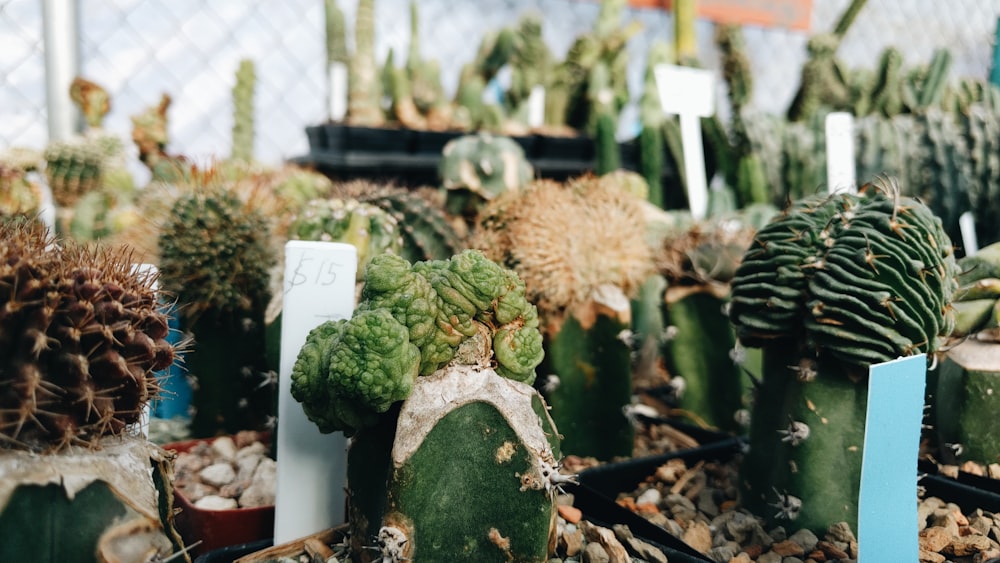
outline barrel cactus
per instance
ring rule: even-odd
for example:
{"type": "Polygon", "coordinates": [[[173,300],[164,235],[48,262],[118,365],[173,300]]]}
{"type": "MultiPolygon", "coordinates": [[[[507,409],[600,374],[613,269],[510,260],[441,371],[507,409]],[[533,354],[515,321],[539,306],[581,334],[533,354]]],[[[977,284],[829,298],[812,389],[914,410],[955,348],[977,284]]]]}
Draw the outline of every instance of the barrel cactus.
{"type": "Polygon", "coordinates": [[[954,250],[939,221],[923,203],[901,195],[892,178],[862,187],[858,195],[843,194],[815,196],[800,200],[758,232],[733,279],[730,317],[743,345],[763,348],[763,374],[752,411],[749,451],[742,466],[743,502],[753,511],[772,520],[796,519],[796,525],[818,531],[843,520],[856,527],[867,391],[868,366],[908,355],[936,352],[954,325],[950,302],[957,287],[954,250]]]}
{"type": "Polygon", "coordinates": [[[275,250],[270,246],[269,222],[223,186],[210,186],[180,196],[172,207],[171,217],[163,228],[159,240],[163,289],[176,297],[183,327],[194,335],[193,345],[184,362],[196,380],[192,401],[196,411],[192,420],[192,434],[197,437],[210,436],[220,431],[231,433],[245,429],[260,429],[267,421],[268,413],[273,413],[272,386],[267,385],[264,351],[264,313],[270,297],[270,271],[276,262],[275,250]]]}
{"type": "Polygon", "coordinates": [[[0,559],[7,561],[63,561],[108,554],[97,544],[120,527],[147,530],[134,546],[164,557],[179,547],[169,502],[169,463],[167,455],[141,437],[134,437],[131,429],[159,388],[154,372],[172,365],[175,349],[167,340],[168,318],[159,310],[152,276],[134,274],[128,252],[84,248],[69,240],[56,241],[39,222],[25,220],[0,223],[0,446],[0,472],[5,476],[0,491],[0,559]]]}
{"type": "Polygon", "coordinates": [[[546,561],[554,517],[553,490],[564,478],[557,472],[558,438],[541,397],[530,386],[543,353],[536,309],[525,298],[524,283],[513,273],[486,259],[479,251],[467,250],[448,260],[410,263],[392,254],[375,255],[368,267],[361,302],[351,319],[326,322],[310,332],[292,371],[292,393],[323,433],[340,430],[353,437],[348,456],[348,484],[352,551],[361,560],[379,559],[366,551],[374,544],[384,560],[546,561]]]}
{"type": "Polygon", "coordinates": [[[483,203],[493,199],[503,192],[517,190],[532,179],[533,170],[521,146],[509,138],[485,133],[469,135],[454,139],[445,146],[439,168],[442,185],[447,191],[446,206],[450,214],[467,216],[472,220],[483,203]]]}

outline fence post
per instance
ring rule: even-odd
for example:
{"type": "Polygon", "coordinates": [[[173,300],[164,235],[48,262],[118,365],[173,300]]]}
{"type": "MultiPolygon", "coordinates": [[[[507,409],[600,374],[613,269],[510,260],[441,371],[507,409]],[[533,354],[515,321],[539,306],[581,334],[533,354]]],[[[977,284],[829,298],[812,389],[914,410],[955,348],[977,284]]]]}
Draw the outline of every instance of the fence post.
{"type": "Polygon", "coordinates": [[[79,48],[79,25],[78,0],[43,0],[43,18],[48,126],[49,141],[67,139],[82,130],[81,116],[69,98],[69,89],[72,81],[78,75],[80,66],[79,48]]]}

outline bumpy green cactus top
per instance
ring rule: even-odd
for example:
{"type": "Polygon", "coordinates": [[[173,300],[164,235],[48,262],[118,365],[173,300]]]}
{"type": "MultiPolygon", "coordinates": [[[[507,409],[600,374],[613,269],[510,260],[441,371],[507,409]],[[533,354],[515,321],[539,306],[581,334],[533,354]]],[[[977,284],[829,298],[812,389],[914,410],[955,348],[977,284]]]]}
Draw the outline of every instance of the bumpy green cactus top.
{"type": "Polygon", "coordinates": [[[951,242],[930,210],[917,200],[899,195],[898,187],[892,179],[864,187],[858,195],[841,194],[803,198],[758,232],[733,280],[730,316],[744,345],[761,346],[779,339],[804,338],[806,346],[820,348],[839,360],[861,366],[891,360],[901,356],[936,350],[954,325],[949,301],[957,287],[955,277],[957,269],[951,242]]]}
{"type": "Polygon", "coordinates": [[[311,332],[299,354],[292,373],[292,395],[301,402],[306,413],[323,432],[342,430],[349,435],[373,422],[394,403],[407,398],[418,375],[428,375],[449,362],[476,363],[495,361],[497,374],[531,384],[543,353],[536,309],[526,300],[523,282],[516,275],[485,258],[481,252],[468,250],[448,260],[422,262],[412,265],[392,253],[374,256],[366,271],[366,283],[359,306],[351,319],[325,322],[311,332]],[[467,341],[477,354],[456,356],[467,341]],[[489,358],[491,343],[493,359],[489,358]]]}

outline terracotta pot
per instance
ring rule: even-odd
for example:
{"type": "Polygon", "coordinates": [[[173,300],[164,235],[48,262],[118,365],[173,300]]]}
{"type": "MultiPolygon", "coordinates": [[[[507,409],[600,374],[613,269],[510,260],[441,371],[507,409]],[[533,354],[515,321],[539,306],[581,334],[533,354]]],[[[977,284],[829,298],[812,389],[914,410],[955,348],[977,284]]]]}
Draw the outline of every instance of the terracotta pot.
{"type": "MultiPolygon", "coordinates": [[[[274,505],[224,510],[207,510],[196,507],[176,486],[174,492],[174,507],[180,509],[175,518],[175,525],[187,546],[202,541],[191,550],[192,555],[197,555],[222,547],[253,542],[273,537],[275,510],[274,505]]],[[[198,439],[163,445],[164,450],[172,450],[178,453],[187,452],[200,443],[211,443],[215,439],[198,439]]]]}

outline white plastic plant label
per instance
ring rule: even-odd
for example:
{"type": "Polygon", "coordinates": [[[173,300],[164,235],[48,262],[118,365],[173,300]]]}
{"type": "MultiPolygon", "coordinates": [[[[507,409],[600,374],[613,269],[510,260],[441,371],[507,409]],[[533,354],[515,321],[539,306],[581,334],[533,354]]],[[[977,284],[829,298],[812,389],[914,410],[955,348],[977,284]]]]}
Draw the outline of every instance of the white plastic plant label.
{"type": "Polygon", "coordinates": [[[842,112],[834,112],[827,115],[825,121],[826,152],[827,166],[827,187],[829,193],[857,193],[853,130],[854,124],[854,118],[850,113],[842,112]]]}
{"type": "Polygon", "coordinates": [[[654,70],[661,106],[665,113],[679,115],[685,171],[686,176],[685,181],[690,210],[696,220],[703,219],[707,213],[708,201],[708,185],[706,176],[700,119],[714,114],[715,86],[715,75],[710,71],[674,65],[657,65],[654,70]]]}
{"type": "Polygon", "coordinates": [[[291,395],[291,372],[301,347],[312,329],[327,321],[351,317],[355,304],[355,283],[357,267],[357,251],[353,244],[303,241],[289,241],[285,247],[285,261],[281,329],[281,352],[279,378],[278,419],[276,436],[277,466],[277,481],[275,511],[275,544],[281,544],[344,523],[346,472],[346,439],[342,433],[321,434],[315,424],[308,420],[301,406],[291,395]]]}

